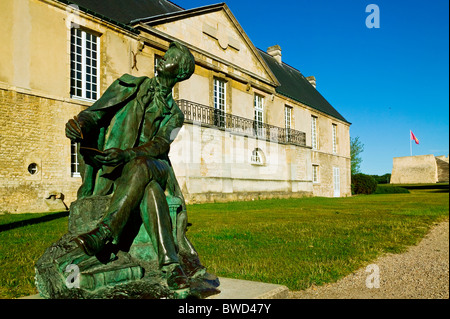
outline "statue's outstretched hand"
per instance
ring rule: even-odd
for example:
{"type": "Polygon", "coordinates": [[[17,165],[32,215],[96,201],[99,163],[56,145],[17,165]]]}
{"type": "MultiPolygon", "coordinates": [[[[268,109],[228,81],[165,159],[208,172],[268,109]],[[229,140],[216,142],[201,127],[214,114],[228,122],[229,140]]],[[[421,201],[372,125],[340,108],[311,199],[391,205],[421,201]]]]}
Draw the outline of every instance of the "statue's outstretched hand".
{"type": "Polygon", "coordinates": [[[126,162],[129,160],[129,156],[127,152],[123,150],[116,148],[112,148],[104,151],[104,155],[96,155],[94,158],[101,163],[108,166],[115,166],[126,162]]]}

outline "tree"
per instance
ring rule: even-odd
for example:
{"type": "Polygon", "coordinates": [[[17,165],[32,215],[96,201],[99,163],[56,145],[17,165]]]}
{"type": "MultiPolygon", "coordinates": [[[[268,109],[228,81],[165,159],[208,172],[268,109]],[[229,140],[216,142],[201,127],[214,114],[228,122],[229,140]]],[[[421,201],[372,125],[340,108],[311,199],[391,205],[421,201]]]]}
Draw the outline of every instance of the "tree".
{"type": "Polygon", "coordinates": [[[350,138],[350,142],[351,170],[351,174],[353,175],[359,173],[360,173],[360,165],[362,161],[360,155],[364,150],[364,144],[360,141],[358,136],[354,138],[350,138]]]}

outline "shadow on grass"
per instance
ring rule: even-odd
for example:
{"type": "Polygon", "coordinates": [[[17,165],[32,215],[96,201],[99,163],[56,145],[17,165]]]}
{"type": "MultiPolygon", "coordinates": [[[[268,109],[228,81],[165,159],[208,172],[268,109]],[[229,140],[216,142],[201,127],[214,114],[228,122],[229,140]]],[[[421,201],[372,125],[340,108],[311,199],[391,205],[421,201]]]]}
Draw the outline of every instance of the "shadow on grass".
{"type": "Polygon", "coordinates": [[[431,191],[429,192],[436,193],[449,193],[449,189],[447,189],[449,188],[445,189],[431,191]]]}
{"type": "Polygon", "coordinates": [[[64,211],[62,212],[56,213],[43,216],[15,222],[13,222],[6,224],[0,225],[0,232],[17,228],[25,226],[30,225],[36,224],[49,221],[60,218],[65,217],[69,215],[69,211],[64,211]]]}
{"type": "Polygon", "coordinates": [[[396,186],[404,188],[410,190],[425,190],[430,193],[449,193],[449,183],[439,183],[435,184],[391,184],[392,186],[396,186]]]}

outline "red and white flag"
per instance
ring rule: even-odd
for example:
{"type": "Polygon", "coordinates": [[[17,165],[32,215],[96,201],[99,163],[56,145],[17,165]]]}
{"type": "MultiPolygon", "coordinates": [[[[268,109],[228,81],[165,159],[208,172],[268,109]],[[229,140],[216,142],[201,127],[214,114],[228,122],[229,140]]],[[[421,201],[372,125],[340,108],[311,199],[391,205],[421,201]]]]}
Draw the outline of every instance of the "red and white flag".
{"type": "Polygon", "coordinates": [[[419,141],[415,136],[411,130],[410,129],[411,140],[414,140],[416,144],[419,144],[419,141]]]}

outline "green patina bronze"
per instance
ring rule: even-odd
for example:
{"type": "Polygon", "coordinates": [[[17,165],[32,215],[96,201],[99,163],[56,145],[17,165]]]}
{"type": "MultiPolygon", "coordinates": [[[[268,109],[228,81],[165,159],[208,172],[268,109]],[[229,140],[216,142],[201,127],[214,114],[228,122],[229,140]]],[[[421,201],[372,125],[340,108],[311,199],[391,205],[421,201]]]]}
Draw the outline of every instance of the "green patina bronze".
{"type": "Polygon", "coordinates": [[[174,41],[157,67],[158,76],[153,78],[124,75],[113,83],[95,103],[66,124],[66,136],[79,144],[82,182],[77,199],[70,207],[68,233],[46,250],[36,264],[36,284],[41,295],[45,298],[183,298],[192,296],[201,298],[218,292],[219,281],[215,275],[209,274],[201,264],[197,252],[186,236],[187,224],[186,205],[168,156],[170,145],[183,125],[184,117],[172,97],[171,91],[175,84],[189,78],[193,73],[195,66],[194,58],[187,48],[174,41]]]}

